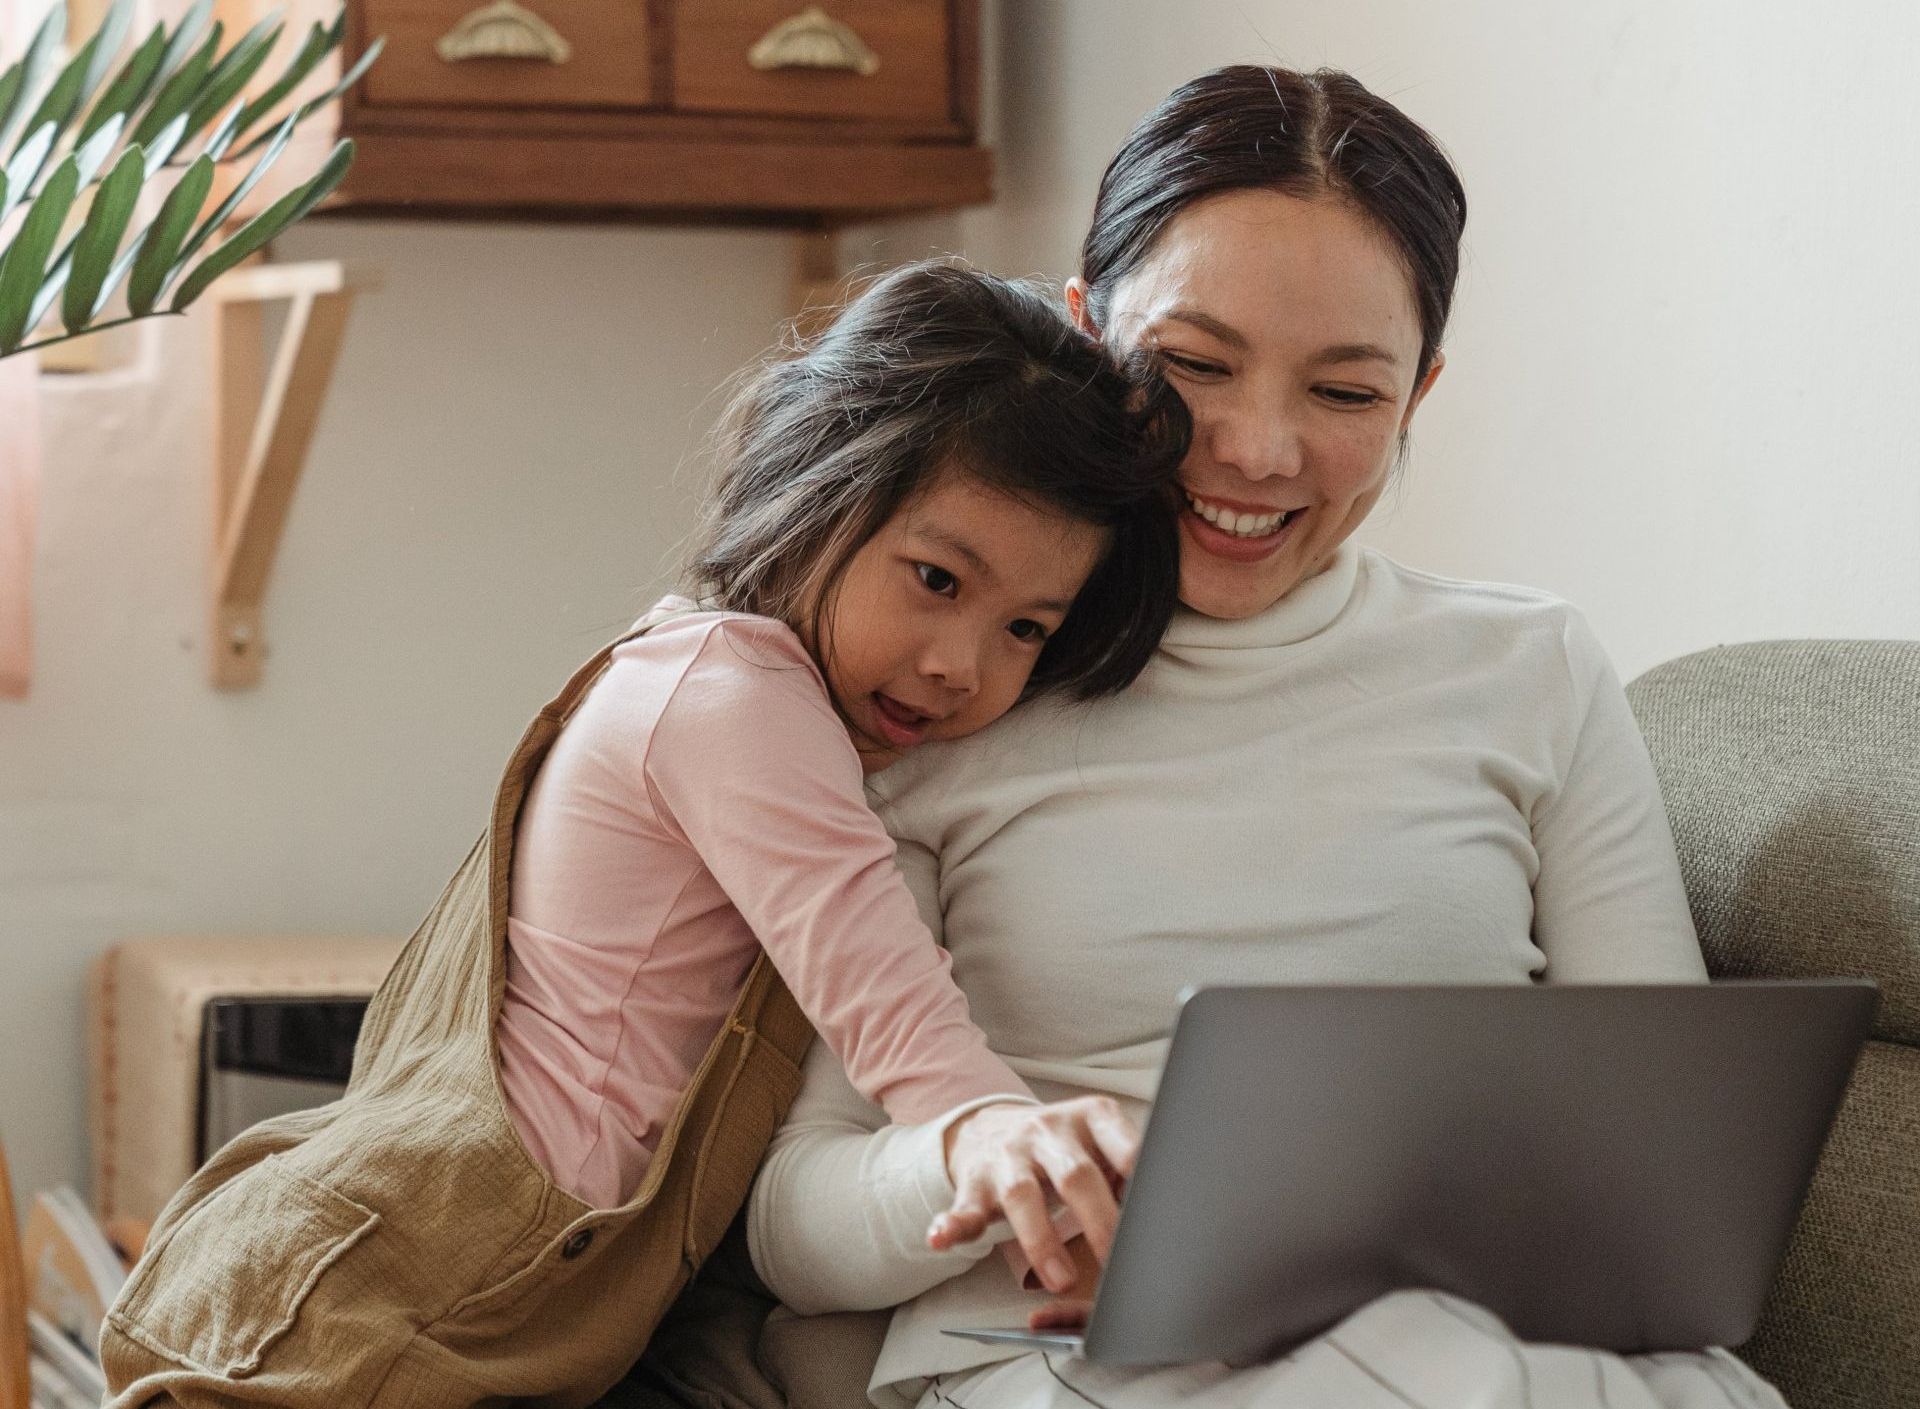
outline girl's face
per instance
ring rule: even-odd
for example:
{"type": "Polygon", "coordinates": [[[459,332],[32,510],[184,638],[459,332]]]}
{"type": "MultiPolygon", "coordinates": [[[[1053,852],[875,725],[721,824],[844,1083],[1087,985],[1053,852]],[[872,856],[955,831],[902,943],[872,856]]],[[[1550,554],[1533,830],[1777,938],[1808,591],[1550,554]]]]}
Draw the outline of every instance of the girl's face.
{"type": "Polygon", "coordinates": [[[811,642],[852,733],[866,772],[878,771],[924,740],[960,738],[994,721],[1019,699],[1049,634],[1058,629],[1105,547],[1104,531],[993,491],[962,471],[948,470],[903,505],[853,556],[827,604],[824,652],[811,642]]]}
{"type": "Polygon", "coordinates": [[[1368,217],[1335,198],[1306,200],[1265,190],[1240,190],[1203,199],[1172,219],[1141,266],[1115,287],[1106,330],[1090,327],[1081,280],[1070,281],[1067,302],[1077,321],[1121,348],[1154,347],[1193,415],[1194,437],[1180,476],[1186,500],[1182,524],[1181,600],[1209,617],[1237,619],[1260,613],[1321,569],[1372,508],[1388,482],[1400,437],[1442,366],[1439,355],[1419,386],[1414,384],[1422,332],[1408,277],[1394,249],[1368,217]]]}

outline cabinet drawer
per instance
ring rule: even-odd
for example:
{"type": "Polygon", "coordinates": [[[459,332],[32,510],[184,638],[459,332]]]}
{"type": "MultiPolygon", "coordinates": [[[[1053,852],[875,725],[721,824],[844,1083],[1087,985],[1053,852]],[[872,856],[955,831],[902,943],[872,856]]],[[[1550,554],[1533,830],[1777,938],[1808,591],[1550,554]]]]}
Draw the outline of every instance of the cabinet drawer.
{"type": "Polygon", "coordinates": [[[674,11],[673,104],[680,111],[940,123],[951,119],[953,39],[948,0],[699,0],[677,0],[674,11]]]}
{"type": "Polygon", "coordinates": [[[365,79],[365,101],[371,106],[588,107],[640,108],[654,103],[646,0],[360,0],[365,35],[387,37],[387,49],[365,79]]]}

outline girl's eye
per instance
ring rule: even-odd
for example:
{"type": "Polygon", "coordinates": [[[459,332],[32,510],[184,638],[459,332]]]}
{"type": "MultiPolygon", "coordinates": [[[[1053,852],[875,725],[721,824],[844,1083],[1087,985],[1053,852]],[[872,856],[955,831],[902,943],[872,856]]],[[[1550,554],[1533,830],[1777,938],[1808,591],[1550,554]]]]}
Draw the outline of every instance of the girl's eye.
{"type": "Polygon", "coordinates": [[[958,581],[952,573],[935,565],[924,563],[915,563],[915,568],[923,584],[930,590],[940,595],[951,596],[957,591],[958,581]]]}
{"type": "Polygon", "coordinates": [[[1370,407],[1385,399],[1375,393],[1335,387],[1320,387],[1315,390],[1320,396],[1334,404],[1345,407],[1370,407]]]}
{"type": "Polygon", "coordinates": [[[1025,643],[1042,644],[1048,639],[1049,632],[1039,623],[1030,619],[1018,619],[1009,624],[1008,630],[1016,639],[1025,643]]]}

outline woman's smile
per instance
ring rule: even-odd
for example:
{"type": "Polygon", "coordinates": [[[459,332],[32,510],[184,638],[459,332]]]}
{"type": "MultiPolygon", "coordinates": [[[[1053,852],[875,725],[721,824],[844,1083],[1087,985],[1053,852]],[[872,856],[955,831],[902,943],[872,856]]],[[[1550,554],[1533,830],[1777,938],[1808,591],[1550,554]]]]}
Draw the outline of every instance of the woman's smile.
{"type": "Polygon", "coordinates": [[[1182,489],[1186,504],[1180,518],[1191,544],[1198,549],[1235,562],[1256,562],[1279,550],[1293,535],[1293,530],[1306,511],[1304,506],[1287,509],[1264,508],[1197,494],[1188,489],[1182,489]]]}

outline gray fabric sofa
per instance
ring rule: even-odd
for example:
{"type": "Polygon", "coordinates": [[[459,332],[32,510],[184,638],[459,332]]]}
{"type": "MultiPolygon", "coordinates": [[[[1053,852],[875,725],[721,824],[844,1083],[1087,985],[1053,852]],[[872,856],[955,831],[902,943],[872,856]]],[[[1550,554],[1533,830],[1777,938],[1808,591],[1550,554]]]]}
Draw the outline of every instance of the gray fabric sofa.
{"type": "MultiPolygon", "coordinates": [[[[1703,948],[1715,977],[1868,975],[1880,983],[1884,999],[1757,1334],[1740,1353],[1781,1388],[1795,1409],[1893,1409],[1920,1405],[1920,642],[1785,642],[1715,648],[1655,667],[1627,689],[1660,775],[1703,948]]],[[[795,1319],[785,1316],[754,1278],[737,1227],[625,1382],[601,1403],[611,1409],[863,1409],[864,1385],[886,1323],[884,1314],[795,1319]]]]}
{"type": "Polygon", "coordinates": [[[1667,662],[1634,681],[1627,690],[1658,769],[1702,946],[1714,977],[1866,975],[1878,981],[1884,994],[1872,1038],[1861,1057],[1758,1332],[1740,1352],[1799,1409],[1885,1409],[1920,1405],[1920,641],[1778,641],[1717,648],[1667,662]]]}

